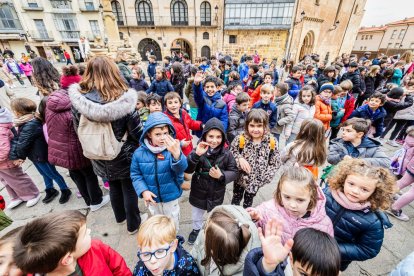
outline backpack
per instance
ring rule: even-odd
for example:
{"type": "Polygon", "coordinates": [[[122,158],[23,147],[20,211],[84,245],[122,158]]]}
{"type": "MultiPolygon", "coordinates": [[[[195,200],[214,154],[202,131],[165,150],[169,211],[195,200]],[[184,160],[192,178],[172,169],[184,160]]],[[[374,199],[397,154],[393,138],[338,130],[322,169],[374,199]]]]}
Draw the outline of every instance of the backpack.
{"type": "MultiPolygon", "coordinates": [[[[270,138],[269,145],[270,151],[268,160],[270,163],[271,158],[275,151],[276,145],[276,141],[274,137],[272,135],[270,138]]],[[[241,134],[239,140],[239,152],[240,154],[243,152],[246,142],[246,140],[243,134],[241,134]]]]}
{"type": "Polygon", "coordinates": [[[112,160],[116,158],[119,154],[124,143],[125,143],[128,134],[127,131],[119,142],[117,139],[113,131],[112,126],[110,122],[105,123],[92,121],[81,115],[79,123],[78,132],[78,137],[83,149],[83,153],[86,158],[93,160],[112,160]]]}
{"type": "Polygon", "coordinates": [[[390,170],[396,175],[401,175],[403,174],[402,169],[403,162],[406,154],[406,149],[404,148],[402,148],[396,151],[391,159],[391,161],[390,170]]]}

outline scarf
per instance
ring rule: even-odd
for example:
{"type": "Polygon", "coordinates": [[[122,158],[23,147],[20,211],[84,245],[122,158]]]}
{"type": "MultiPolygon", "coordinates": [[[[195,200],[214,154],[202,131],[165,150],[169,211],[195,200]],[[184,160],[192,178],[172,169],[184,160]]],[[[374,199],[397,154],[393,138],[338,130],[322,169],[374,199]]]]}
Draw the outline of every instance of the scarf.
{"type": "Polygon", "coordinates": [[[331,98],[326,98],[321,95],[319,95],[320,100],[326,104],[327,105],[331,105],[331,98]]]}
{"type": "Polygon", "coordinates": [[[146,138],[144,139],[144,143],[151,152],[155,154],[158,154],[164,151],[167,147],[165,146],[161,147],[157,146],[153,146],[150,141],[146,138]]]}
{"type": "Polygon", "coordinates": [[[30,113],[32,114],[27,114],[22,116],[18,118],[15,118],[14,121],[15,126],[17,126],[17,127],[26,123],[36,118],[38,118],[38,114],[36,113],[30,113]]]}
{"type": "Polygon", "coordinates": [[[349,201],[349,200],[343,192],[338,190],[331,190],[331,193],[334,199],[343,207],[347,209],[355,211],[358,210],[362,210],[370,207],[372,205],[368,202],[362,203],[354,203],[349,201]]]}

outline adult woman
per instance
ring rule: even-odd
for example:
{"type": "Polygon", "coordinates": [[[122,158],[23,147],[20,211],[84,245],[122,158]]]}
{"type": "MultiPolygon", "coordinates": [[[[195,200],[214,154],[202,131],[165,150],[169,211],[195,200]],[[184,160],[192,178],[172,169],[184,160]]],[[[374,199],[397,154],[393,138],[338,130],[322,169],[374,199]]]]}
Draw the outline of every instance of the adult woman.
{"type": "Polygon", "coordinates": [[[378,82],[376,80],[378,75],[380,71],[380,66],[376,65],[374,65],[370,67],[369,71],[366,75],[365,80],[365,92],[357,99],[356,104],[357,108],[359,106],[374,93],[377,87],[374,85],[378,82]]]}
{"type": "Polygon", "coordinates": [[[414,57],[413,52],[409,50],[408,50],[404,52],[400,59],[400,61],[404,61],[405,63],[404,69],[403,71],[404,75],[407,75],[414,71],[414,61],[413,63],[414,57]]]}
{"type": "Polygon", "coordinates": [[[134,89],[128,90],[128,87],[122,78],[116,65],[110,58],[103,56],[97,56],[90,59],[86,68],[83,79],[79,85],[72,85],[69,90],[69,93],[72,104],[72,110],[74,117],[75,129],[78,128],[81,116],[84,116],[90,120],[97,122],[111,123],[113,133],[119,142],[127,133],[126,141],[123,145],[119,154],[112,160],[91,160],[95,173],[102,178],[109,180],[110,188],[110,199],[117,223],[123,223],[126,219],[128,232],[134,234],[140,225],[141,220],[137,203],[138,199],[132,184],[130,176],[130,168],[132,156],[134,151],[138,146],[138,142],[142,132],[142,126],[139,117],[139,115],[135,109],[137,101],[137,95],[134,89]]]}
{"type": "Polygon", "coordinates": [[[132,70],[129,68],[127,60],[128,56],[126,52],[118,52],[116,59],[116,63],[123,77],[126,81],[126,83],[129,83],[131,79],[132,70]]]}

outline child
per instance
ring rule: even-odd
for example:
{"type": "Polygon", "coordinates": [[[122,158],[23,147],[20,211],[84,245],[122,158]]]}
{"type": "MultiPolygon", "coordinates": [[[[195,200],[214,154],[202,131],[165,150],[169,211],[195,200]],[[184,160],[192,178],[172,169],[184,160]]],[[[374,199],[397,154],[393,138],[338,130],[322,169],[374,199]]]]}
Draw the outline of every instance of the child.
{"type": "Polygon", "coordinates": [[[351,62],[349,65],[348,72],[347,72],[341,77],[340,81],[349,80],[353,83],[353,88],[352,93],[355,99],[358,100],[358,97],[364,92],[361,88],[361,77],[358,68],[358,64],[355,62],[351,62]]]}
{"type": "Polygon", "coordinates": [[[137,69],[133,69],[132,72],[131,77],[132,77],[130,81],[129,82],[129,86],[137,91],[142,91],[140,90],[146,91],[149,87],[146,81],[142,78],[143,72],[141,68],[139,66],[137,69]]]}
{"type": "Polygon", "coordinates": [[[144,92],[146,91],[137,91],[138,98],[137,99],[136,109],[139,113],[140,119],[143,124],[145,123],[149,115],[149,110],[146,106],[147,97],[148,95],[144,92]]]}
{"type": "Polygon", "coordinates": [[[22,59],[20,65],[21,70],[23,71],[25,75],[28,79],[31,84],[33,85],[32,77],[33,69],[32,65],[26,60],[24,59],[22,59]]]}
{"type": "Polygon", "coordinates": [[[341,123],[345,122],[349,117],[351,115],[355,108],[355,104],[356,100],[351,92],[353,88],[353,83],[349,80],[345,80],[340,83],[340,86],[343,91],[343,100],[345,100],[344,108],[345,110],[344,115],[342,118],[341,123]]]}
{"type": "Polygon", "coordinates": [[[307,169],[301,166],[297,167],[292,166],[283,172],[276,189],[273,199],[264,202],[254,208],[247,209],[251,217],[261,229],[265,229],[269,226],[267,224],[272,217],[282,221],[283,227],[282,241],[285,242],[294,237],[295,233],[299,230],[305,228],[313,228],[327,233],[333,236],[333,228],[332,223],[325,211],[325,204],[326,200],[325,196],[320,188],[311,172],[307,169]]]}
{"type": "Polygon", "coordinates": [[[190,245],[194,243],[202,226],[204,212],[209,212],[215,207],[222,204],[224,199],[227,184],[235,180],[238,173],[237,165],[231,152],[225,146],[226,140],[226,134],[223,126],[220,120],[213,118],[208,121],[203,129],[203,133],[201,139],[198,144],[196,150],[193,150],[187,158],[188,166],[186,173],[194,173],[191,183],[191,188],[189,200],[192,207],[192,224],[193,229],[189,236],[188,241],[190,245]]]}
{"type": "Polygon", "coordinates": [[[403,70],[405,63],[404,61],[400,61],[396,63],[395,62],[394,68],[394,72],[392,77],[391,80],[392,83],[399,85],[401,84],[401,80],[403,76],[402,68],[403,70]]]}
{"type": "Polygon", "coordinates": [[[338,133],[340,129],[340,123],[345,113],[345,98],[341,96],[343,96],[343,92],[342,88],[338,85],[335,85],[334,88],[331,99],[332,117],[330,124],[331,129],[331,133],[330,140],[336,138],[338,133]]]}
{"type": "Polygon", "coordinates": [[[244,92],[242,92],[237,95],[236,99],[236,103],[232,108],[229,115],[229,125],[227,131],[227,137],[230,143],[234,140],[234,138],[240,134],[244,131],[245,125],[246,115],[248,111],[249,101],[250,103],[250,98],[248,94],[244,92]]]}
{"type": "Polygon", "coordinates": [[[147,70],[150,80],[151,84],[152,83],[155,77],[156,73],[156,69],[157,65],[156,60],[156,56],[152,55],[150,55],[148,59],[149,61],[148,67],[147,70]]]}
{"type": "Polygon", "coordinates": [[[318,89],[318,85],[316,77],[315,78],[316,71],[315,67],[312,65],[307,65],[306,69],[306,73],[304,77],[304,83],[305,85],[309,85],[313,87],[316,92],[318,89]]]}
{"type": "Polygon", "coordinates": [[[271,102],[271,99],[273,95],[274,87],[270,84],[266,84],[261,87],[261,93],[260,91],[261,100],[253,105],[251,109],[261,109],[265,111],[268,114],[269,118],[269,129],[272,130],[275,126],[277,122],[277,117],[278,111],[275,103],[271,102]]]}
{"type": "Polygon", "coordinates": [[[15,129],[13,127],[13,120],[11,112],[4,107],[0,107],[0,180],[4,185],[11,199],[8,205],[9,209],[15,208],[23,202],[26,201],[26,206],[31,207],[37,204],[41,196],[39,190],[28,175],[24,172],[20,166],[9,160],[9,154],[11,147],[11,143],[14,136],[15,129]]]}
{"type": "Polygon", "coordinates": [[[260,100],[260,95],[261,87],[265,84],[272,84],[273,82],[273,72],[269,71],[268,71],[264,73],[264,80],[262,84],[257,87],[251,95],[250,94],[251,99],[249,107],[251,107],[257,102],[260,100]]]}
{"type": "Polygon", "coordinates": [[[37,108],[36,104],[32,100],[25,98],[17,98],[11,101],[11,105],[12,109],[16,117],[15,124],[18,128],[17,134],[12,143],[9,156],[10,160],[13,160],[15,165],[21,165],[27,157],[33,164],[42,176],[46,186],[46,195],[41,202],[48,203],[60,194],[53,186],[53,180],[57,183],[61,191],[61,195],[59,201],[60,205],[66,203],[69,199],[72,193],[65,182],[63,178],[56,170],[55,166],[50,164],[48,161],[48,149],[43,132],[42,126],[42,122],[39,118],[39,114],[36,112],[37,108]]]}
{"type": "Polygon", "coordinates": [[[178,203],[178,199],[182,193],[181,185],[184,178],[184,171],[187,167],[187,160],[185,156],[181,151],[180,142],[175,139],[175,131],[173,125],[167,115],[160,112],[150,114],[144,128],[140,141],[140,147],[134,152],[131,165],[131,178],[136,192],[139,197],[143,198],[151,214],[163,214],[173,218],[178,229],[179,224],[180,208],[178,203]]]}
{"type": "Polygon", "coordinates": [[[286,145],[281,154],[281,158],[285,168],[287,168],[299,165],[305,167],[311,171],[316,179],[318,178],[319,174],[318,167],[323,165],[325,162],[327,153],[325,144],[325,132],[323,124],[319,120],[311,119],[307,119],[302,122],[298,135],[293,142],[286,145]]]}
{"type": "Polygon", "coordinates": [[[226,61],[225,66],[225,70],[223,70],[220,76],[220,78],[224,81],[225,85],[228,85],[229,83],[229,77],[231,70],[231,61],[226,61]]]}
{"type": "Polygon", "coordinates": [[[180,236],[176,236],[176,228],[173,220],[167,216],[159,215],[155,215],[142,224],[137,235],[138,247],[138,256],[139,260],[136,265],[133,274],[134,276],[153,275],[201,275],[196,262],[192,256],[183,248],[184,239],[180,236]]]}
{"type": "Polygon", "coordinates": [[[358,118],[369,119],[372,123],[371,128],[368,135],[373,135],[374,138],[382,135],[384,128],[384,119],[386,115],[386,110],[382,107],[386,100],[386,96],[379,92],[375,92],[369,99],[368,103],[364,105],[353,111],[349,118],[357,117],[358,118]]]}
{"type": "Polygon", "coordinates": [[[339,245],[341,256],[341,271],[344,271],[352,261],[363,261],[373,258],[380,252],[384,236],[384,228],[388,228],[392,226],[387,217],[381,210],[385,210],[390,206],[393,193],[396,190],[395,179],[391,174],[388,169],[370,166],[366,161],[358,159],[351,159],[343,161],[336,166],[335,171],[332,176],[328,178],[329,185],[324,191],[327,199],[326,206],[326,212],[331,219],[334,225],[334,236],[339,245]]]}
{"type": "Polygon", "coordinates": [[[86,216],[76,210],[68,210],[57,213],[51,213],[31,221],[24,226],[16,240],[15,240],[13,257],[17,267],[26,272],[34,274],[73,275],[112,275],[127,276],[132,274],[121,255],[107,245],[98,240],[92,240],[86,222],[86,216]]]}
{"type": "Polygon", "coordinates": [[[175,92],[168,92],[164,98],[166,110],[165,113],[171,121],[174,127],[176,135],[176,139],[180,141],[182,153],[186,156],[189,155],[193,148],[192,140],[193,138],[189,130],[198,131],[202,129],[202,122],[193,120],[191,118],[188,114],[182,107],[182,100],[179,94],[175,92]]]}
{"type": "Polygon", "coordinates": [[[16,239],[22,227],[18,227],[8,232],[0,238],[0,256],[1,260],[0,267],[0,275],[17,276],[22,276],[26,275],[15,265],[13,258],[13,248],[16,239]]]}
{"type": "Polygon", "coordinates": [[[239,93],[243,92],[242,86],[241,82],[235,81],[234,81],[230,83],[227,88],[228,90],[226,94],[224,95],[223,99],[227,106],[227,110],[229,114],[233,106],[236,101],[236,98],[239,93]]]}
{"type": "Polygon", "coordinates": [[[155,93],[152,93],[148,95],[146,99],[146,107],[149,111],[150,114],[156,112],[162,112],[163,107],[162,102],[162,97],[155,93]]]}
{"type": "Polygon", "coordinates": [[[235,138],[232,143],[230,149],[233,154],[239,168],[239,174],[234,183],[232,205],[239,205],[244,196],[243,208],[252,207],[253,200],[259,188],[271,182],[276,172],[280,166],[280,157],[275,140],[269,132],[269,116],[264,110],[258,109],[253,109],[248,113],[245,125],[244,132],[235,138]]]}
{"type": "Polygon", "coordinates": [[[288,85],[285,83],[278,83],[275,88],[274,93],[274,102],[277,107],[277,122],[275,126],[271,131],[274,136],[278,139],[282,134],[286,140],[289,135],[286,131],[287,127],[293,122],[294,118],[294,114],[292,109],[294,100],[288,93],[288,85]]]}
{"type": "Polygon", "coordinates": [[[171,84],[173,85],[174,89],[169,91],[174,91],[178,93],[182,99],[183,97],[183,93],[185,82],[184,72],[183,71],[184,69],[181,63],[178,62],[174,62],[171,67],[170,72],[171,70],[171,84]]]}
{"type": "Polygon", "coordinates": [[[146,91],[147,94],[153,93],[157,94],[163,98],[167,92],[174,91],[174,88],[170,82],[167,78],[166,69],[161,67],[162,66],[157,66],[156,69],[155,80],[153,80],[150,86],[146,91]]]}
{"type": "Polygon", "coordinates": [[[300,128],[304,120],[314,118],[315,110],[315,92],[311,86],[305,85],[300,91],[297,99],[296,99],[292,109],[293,117],[294,118],[292,122],[286,126],[285,133],[287,139],[286,144],[293,142],[296,138],[300,130],[300,128]]]}
{"type": "MultiPolygon", "coordinates": [[[[414,127],[410,126],[407,130],[407,134],[404,145],[403,147],[405,151],[403,159],[401,163],[401,169],[402,177],[397,183],[400,190],[401,190],[410,185],[414,182],[414,127]]],[[[402,208],[410,203],[414,200],[414,188],[411,186],[408,190],[393,203],[388,213],[400,220],[405,221],[409,220],[408,216],[402,212],[402,208]]]]}
{"type": "Polygon", "coordinates": [[[203,71],[203,73],[207,71],[206,70],[210,69],[210,66],[208,65],[208,61],[207,57],[203,57],[205,56],[201,57],[201,63],[199,67],[199,69],[203,71]]]}
{"type": "MultiPolygon", "coordinates": [[[[229,82],[227,83],[230,83],[234,81],[240,81],[240,76],[238,72],[236,71],[231,71],[229,75],[229,82]]],[[[243,82],[242,83],[243,85],[243,82]]]]}
{"type": "Polygon", "coordinates": [[[187,79],[187,84],[185,87],[185,94],[189,102],[190,108],[190,115],[193,120],[196,120],[198,112],[198,108],[194,98],[194,92],[193,88],[194,78],[197,73],[197,69],[195,66],[191,66],[190,69],[190,71],[191,77],[187,79]]]}
{"type": "Polygon", "coordinates": [[[326,137],[330,136],[329,135],[330,127],[330,123],[332,119],[331,98],[332,94],[334,90],[334,85],[331,83],[325,83],[320,87],[319,91],[319,95],[316,96],[315,105],[315,113],[314,118],[318,119],[319,120],[323,123],[326,133],[326,137]]]}
{"type": "MultiPolygon", "coordinates": [[[[228,115],[226,103],[221,99],[221,95],[217,88],[218,83],[217,78],[210,76],[204,79],[203,87],[200,85],[203,80],[203,75],[200,71],[195,75],[193,84],[194,98],[196,103],[199,109],[198,111],[197,120],[202,121],[204,125],[208,120],[214,117],[218,118],[222,122],[226,131],[228,124],[228,115]]],[[[200,137],[201,132],[196,132],[196,136],[200,137]]]]}
{"type": "Polygon", "coordinates": [[[23,74],[24,73],[20,67],[15,60],[11,57],[9,57],[6,62],[6,66],[9,72],[16,77],[16,78],[19,82],[24,88],[26,87],[22,78],[21,79],[21,74],[23,74]]]}
{"type": "Polygon", "coordinates": [[[198,236],[193,248],[190,254],[195,258],[202,275],[224,275],[243,276],[243,271],[245,258],[249,251],[256,247],[260,247],[260,242],[257,229],[246,210],[239,206],[223,205],[214,208],[209,215],[203,229],[198,236]]]}
{"type": "Polygon", "coordinates": [[[263,82],[262,77],[258,74],[259,70],[259,67],[256,65],[251,65],[248,72],[249,77],[248,78],[246,82],[245,80],[245,92],[247,92],[251,97],[251,95],[258,86],[263,82]]]}
{"type": "Polygon", "coordinates": [[[390,160],[381,147],[381,143],[373,139],[366,136],[370,127],[370,122],[365,119],[359,118],[350,118],[341,125],[342,131],[342,137],[334,139],[330,141],[328,158],[327,162],[333,165],[336,165],[347,157],[363,159],[372,166],[380,166],[386,168],[390,167],[390,160]]]}
{"type": "MultiPolygon", "coordinates": [[[[335,67],[333,66],[328,66],[323,69],[322,74],[318,74],[318,80],[317,78],[318,87],[320,88],[323,84],[328,83],[334,83],[335,81],[335,67]]],[[[320,69],[319,67],[318,72],[320,69]]]]}
{"type": "Polygon", "coordinates": [[[289,95],[295,100],[299,92],[302,87],[302,82],[301,84],[300,78],[302,75],[302,71],[300,67],[298,66],[293,66],[290,77],[287,79],[286,79],[285,83],[289,85],[288,91],[289,95]]]}
{"type": "Polygon", "coordinates": [[[268,224],[272,227],[266,227],[263,235],[262,229],[258,229],[262,247],[254,249],[246,256],[244,272],[244,275],[293,275],[297,276],[302,275],[335,276],[339,276],[341,259],[339,248],[337,243],[333,237],[326,233],[312,228],[305,228],[298,231],[292,240],[288,240],[284,246],[281,242],[281,233],[283,228],[282,224],[272,219],[268,224]],[[284,259],[289,256],[287,261],[284,259]]]}

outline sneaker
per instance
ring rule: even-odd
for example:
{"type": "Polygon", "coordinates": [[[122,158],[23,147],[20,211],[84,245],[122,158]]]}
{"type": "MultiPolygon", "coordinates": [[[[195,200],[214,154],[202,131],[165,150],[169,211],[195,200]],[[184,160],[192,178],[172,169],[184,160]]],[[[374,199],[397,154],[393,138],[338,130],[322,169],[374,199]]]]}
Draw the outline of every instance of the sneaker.
{"type": "Polygon", "coordinates": [[[70,189],[63,189],[65,190],[61,190],[61,195],[59,201],[60,204],[63,204],[69,201],[69,199],[72,193],[70,189]]]}
{"type": "Polygon", "coordinates": [[[43,199],[42,202],[46,204],[52,201],[53,201],[53,199],[59,195],[59,193],[56,189],[52,188],[48,189],[45,190],[46,195],[43,199]]]}
{"type": "Polygon", "coordinates": [[[107,204],[110,200],[110,199],[109,195],[107,195],[102,197],[102,202],[99,204],[94,205],[90,205],[90,208],[92,212],[99,210],[99,209],[107,204]]]}
{"type": "Polygon", "coordinates": [[[104,189],[105,189],[109,191],[110,187],[109,189],[109,181],[106,181],[106,183],[105,181],[103,185],[104,189]]]}
{"type": "Polygon", "coordinates": [[[82,196],[79,190],[77,190],[76,193],[77,198],[82,198],[82,196]]]}
{"type": "Polygon", "coordinates": [[[188,244],[193,245],[195,242],[197,238],[200,231],[201,230],[195,230],[193,229],[191,233],[189,235],[188,240],[188,244]]]}
{"type": "Polygon", "coordinates": [[[408,221],[409,219],[409,217],[403,213],[401,209],[400,210],[396,210],[390,209],[386,211],[388,212],[387,213],[402,221],[408,221]]]}
{"type": "Polygon", "coordinates": [[[23,203],[23,200],[19,199],[13,199],[15,200],[11,200],[7,207],[7,209],[12,209],[18,206],[22,203],[23,203]]]}
{"type": "Polygon", "coordinates": [[[118,222],[117,223],[118,225],[122,225],[126,223],[126,219],[122,220],[124,221],[118,222]]]}
{"type": "Polygon", "coordinates": [[[388,140],[386,143],[391,146],[393,147],[397,147],[400,145],[398,144],[393,140],[388,140]]]}
{"type": "Polygon", "coordinates": [[[130,235],[133,235],[137,233],[138,231],[138,229],[137,229],[133,231],[128,231],[129,236],[130,235]]]}
{"type": "Polygon", "coordinates": [[[27,207],[31,207],[37,204],[41,197],[40,192],[37,197],[36,195],[36,197],[32,199],[27,201],[26,206],[27,207]]]}

